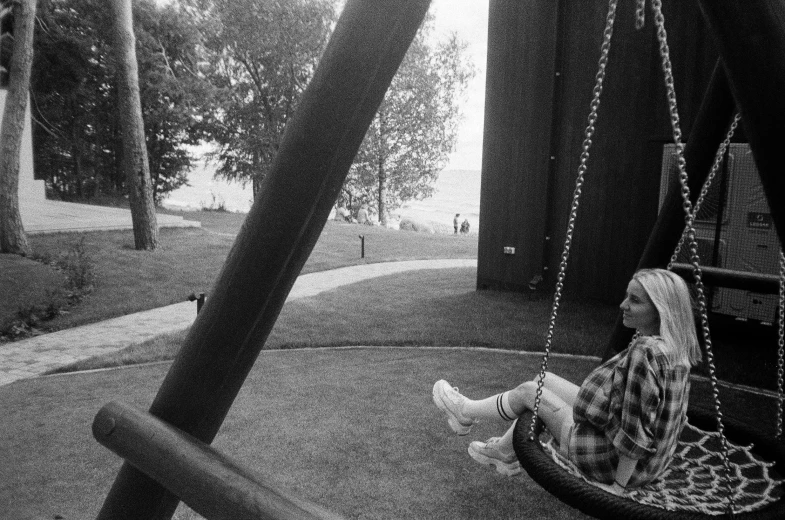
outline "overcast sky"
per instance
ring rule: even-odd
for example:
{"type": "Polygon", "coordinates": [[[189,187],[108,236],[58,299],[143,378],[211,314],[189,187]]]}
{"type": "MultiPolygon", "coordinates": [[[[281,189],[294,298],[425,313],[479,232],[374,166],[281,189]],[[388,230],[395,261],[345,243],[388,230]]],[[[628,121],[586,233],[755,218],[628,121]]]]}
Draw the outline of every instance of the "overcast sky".
{"type": "Polygon", "coordinates": [[[460,128],[456,152],[452,154],[448,169],[468,169],[479,170],[481,166],[482,144],[482,132],[484,108],[484,98],[487,46],[488,8],[489,0],[432,0],[431,8],[439,31],[454,31],[469,44],[468,51],[477,69],[477,75],[469,86],[464,106],[464,119],[460,128]]]}

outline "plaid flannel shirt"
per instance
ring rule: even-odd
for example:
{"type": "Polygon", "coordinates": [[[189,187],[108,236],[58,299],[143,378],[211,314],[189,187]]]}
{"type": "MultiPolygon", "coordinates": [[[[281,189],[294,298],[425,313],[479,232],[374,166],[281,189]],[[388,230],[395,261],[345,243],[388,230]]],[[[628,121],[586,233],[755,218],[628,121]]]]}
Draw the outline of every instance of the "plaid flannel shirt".
{"type": "Polygon", "coordinates": [[[668,465],[673,455],[685,420],[690,386],[689,367],[672,364],[665,352],[663,340],[657,336],[642,336],[621,352],[597,368],[583,381],[573,408],[575,425],[570,436],[569,457],[588,478],[605,483],[613,483],[620,453],[638,461],[627,487],[636,487],[654,480],[668,465]]]}

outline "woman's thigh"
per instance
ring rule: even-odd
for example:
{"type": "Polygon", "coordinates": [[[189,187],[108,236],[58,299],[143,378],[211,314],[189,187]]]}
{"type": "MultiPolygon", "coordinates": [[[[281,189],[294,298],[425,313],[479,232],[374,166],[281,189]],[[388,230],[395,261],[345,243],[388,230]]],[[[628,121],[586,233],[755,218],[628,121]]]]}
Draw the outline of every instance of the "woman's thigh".
{"type": "Polygon", "coordinates": [[[547,371],[543,384],[544,387],[552,392],[568,405],[573,408],[579,391],[579,386],[557,375],[547,371]]]}
{"type": "Polygon", "coordinates": [[[572,406],[559,397],[558,395],[547,388],[543,388],[538,414],[554,437],[559,441],[560,446],[566,449],[568,444],[570,431],[574,423],[572,406]]]}

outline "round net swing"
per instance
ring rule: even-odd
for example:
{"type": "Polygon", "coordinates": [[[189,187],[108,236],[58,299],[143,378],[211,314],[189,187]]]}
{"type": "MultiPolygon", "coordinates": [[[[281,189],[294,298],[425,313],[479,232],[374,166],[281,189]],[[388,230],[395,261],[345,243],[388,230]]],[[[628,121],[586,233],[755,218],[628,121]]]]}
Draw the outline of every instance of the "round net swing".
{"type": "MultiPolygon", "coordinates": [[[[717,153],[712,170],[694,207],[691,203],[680,131],[661,0],[652,0],[673,130],[678,157],[679,177],[685,215],[685,230],[668,267],[676,261],[682,246],[686,245],[692,267],[715,409],[714,416],[698,411],[690,411],[672,462],[663,474],[647,485],[617,494],[612,487],[586,478],[571,461],[560,454],[557,446],[537,415],[577,215],[577,211],[604,79],[617,1],[610,0],[590,114],[588,120],[565,241],[558,274],[534,410],[521,416],[516,424],[513,444],[521,465],[537,483],[564,502],[597,518],[687,519],[712,518],[763,519],[785,518],[785,443],[766,436],[738,422],[724,418],[720,410],[719,387],[715,372],[700,261],[693,223],[708,192],[739,119],[737,115],[717,153]]],[[[777,436],[782,439],[783,375],[785,352],[785,257],[780,251],[778,398],[777,436]]],[[[646,0],[637,0],[637,28],[642,27],[646,0]]]]}
{"type": "MultiPolygon", "coordinates": [[[[707,514],[717,518],[728,518],[727,511],[728,493],[722,454],[722,443],[718,432],[712,430],[713,416],[691,412],[684,428],[672,463],[662,476],[650,484],[630,491],[623,496],[614,495],[610,486],[587,479],[573,463],[558,453],[558,447],[539,419],[536,424],[537,443],[527,441],[528,425],[533,416],[532,412],[526,412],[519,420],[516,433],[516,451],[523,467],[538,484],[570,505],[598,518],[685,519],[705,518],[707,514]]],[[[728,437],[745,439],[747,444],[728,443],[735,518],[745,519],[784,518],[785,514],[783,479],[773,470],[775,455],[782,450],[776,443],[739,423],[725,419],[725,431],[728,437]]]]}

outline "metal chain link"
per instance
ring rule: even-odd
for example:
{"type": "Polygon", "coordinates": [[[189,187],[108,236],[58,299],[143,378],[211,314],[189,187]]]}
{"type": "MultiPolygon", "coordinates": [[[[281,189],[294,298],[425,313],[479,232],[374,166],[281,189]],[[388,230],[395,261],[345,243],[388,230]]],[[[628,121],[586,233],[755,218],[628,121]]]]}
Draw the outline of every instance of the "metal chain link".
{"type": "Polygon", "coordinates": [[[635,23],[635,27],[637,31],[643,28],[645,24],[645,0],[637,0],[635,15],[636,18],[635,23]]]}
{"type": "Polygon", "coordinates": [[[720,405],[719,388],[714,361],[708,319],[707,306],[694,227],[692,225],[692,207],[684,154],[684,146],[681,139],[681,134],[672,69],[670,58],[661,0],[652,0],[652,8],[654,15],[661,56],[674,140],[676,147],[685,219],[688,244],[697,294],[703,335],[714,403],[718,433],[721,439],[724,474],[728,495],[728,515],[733,516],[734,499],[729,456],[729,445],[724,433],[724,427],[720,405]]]}
{"type": "Polygon", "coordinates": [[[778,316],[779,320],[778,335],[778,355],[777,378],[777,392],[778,402],[777,415],[776,438],[783,438],[783,401],[785,401],[785,396],[783,392],[783,381],[785,370],[785,255],[780,247],[780,271],[778,316]]]}
{"type": "Polygon", "coordinates": [[[595,82],[588,120],[588,125],[585,130],[580,161],[563,250],[560,262],[551,314],[549,322],[544,353],[539,376],[531,424],[529,430],[529,439],[533,441],[535,437],[534,433],[550,351],[553,339],[555,327],[572,240],[584,176],[586,172],[589,156],[589,150],[592,144],[592,137],[594,133],[608,58],[618,0],[610,0],[603,37],[598,71],[595,77],[595,82]]]}
{"type": "MultiPolygon", "coordinates": [[[[692,211],[690,218],[693,223],[706,197],[714,179],[724,158],[725,152],[728,147],[742,116],[737,113],[724,140],[721,144],[715,156],[715,159],[711,169],[703,185],[699,196],[692,211]]],[[[686,225],[666,269],[671,270],[679,255],[688,230],[686,225]]]]}

